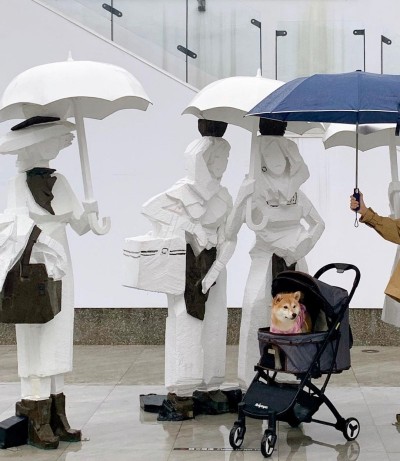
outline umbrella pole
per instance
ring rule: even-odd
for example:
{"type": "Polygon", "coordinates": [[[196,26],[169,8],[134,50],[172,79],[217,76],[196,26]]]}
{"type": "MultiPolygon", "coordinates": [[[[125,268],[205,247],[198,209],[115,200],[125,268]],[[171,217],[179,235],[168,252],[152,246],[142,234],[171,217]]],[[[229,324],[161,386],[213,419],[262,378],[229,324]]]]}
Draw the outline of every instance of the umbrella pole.
{"type": "Polygon", "coordinates": [[[389,145],[390,157],[391,171],[392,181],[398,181],[399,179],[398,172],[398,168],[397,149],[396,142],[394,137],[394,133],[390,134],[389,145]]]}
{"type": "Polygon", "coordinates": [[[355,183],[355,187],[358,193],[358,157],[359,145],[358,147],[359,141],[358,122],[356,124],[356,167],[355,172],[356,170],[355,183]]]}
{"type": "MultiPolygon", "coordinates": [[[[360,200],[360,195],[358,187],[358,150],[359,152],[358,145],[359,138],[358,125],[358,120],[356,123],[356,157],[355,178],[355,187],[353,195],[355,199],[359,202],[360,200]]],[[[357,211],[361,208],[358,206],[355,210],[355,219],[354,226],[357,227],[359,226],[358,216],[357,211]]]]}
{"type": "MultiPolygon", "coordinates": [[[[255,121],[253,126],[251,144],[250,164],[249,171],[249,178],[252,179],[257,180],[256,175],[259,174],[260,168],[260,159],[259,144],[257,141],[258,124],[259,118],[254,116],[255,121]]],[[[268,221],[268,217],[264,216],[259,224],[255,223],[252,218],[252,205],[253,197],[252,195],[247,199],[246,208],[246,223],[248,227],[254,231],[262,230],[266,225],[268,221]]]]}
{"type": "Polygon", "coordinates": [[[87,214],[90,227],[93,232],[98,235],[106,234],[111,229],[111,222],[109,217],[103,218],[101,225],[98,221],[98,205],[96,200],[94,199],[89,160],[87,146],[86,136],[84,126],[84,121],[80,111],[79,104],[75,101],[73,101],[74,116],[75,120],[80,157],[85,200],[83,202],[83,206],[87,214]]]}

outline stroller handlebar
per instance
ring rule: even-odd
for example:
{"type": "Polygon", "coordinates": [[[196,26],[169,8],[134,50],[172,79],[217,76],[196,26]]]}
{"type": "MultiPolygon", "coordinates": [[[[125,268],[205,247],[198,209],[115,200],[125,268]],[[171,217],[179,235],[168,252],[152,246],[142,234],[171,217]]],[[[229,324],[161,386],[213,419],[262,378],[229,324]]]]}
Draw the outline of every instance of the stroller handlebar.
{"type": "Polygon", "coordinates": [[[318,279],[326,272],[332,269],[336,269],[337,273],[342,273],[348,270],[354,270],[355,274],[351,291],[350,290],[348,301],[350,302],[357,287],[359,283],[361,275],[360,270],[354,265],[347,263],[331,263],[326,265],[321,268],[315,273],[314,278],[318,279]]]}

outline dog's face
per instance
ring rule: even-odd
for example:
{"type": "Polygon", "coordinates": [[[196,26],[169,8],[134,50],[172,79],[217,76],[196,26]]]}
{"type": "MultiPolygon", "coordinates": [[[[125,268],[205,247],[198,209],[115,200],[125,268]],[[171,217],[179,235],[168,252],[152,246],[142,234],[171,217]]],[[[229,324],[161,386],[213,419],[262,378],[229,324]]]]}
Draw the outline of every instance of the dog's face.
{"type": "Polygon", "coordinates": [[[278,294],[273,298],[272,305],[272,316],[273,320],[280,322],[283,324],[292,325],[295,321],[300,312],[300,301],[301,293],[302,292],[298,291],[293,293],[282,293],[278,294]]]}

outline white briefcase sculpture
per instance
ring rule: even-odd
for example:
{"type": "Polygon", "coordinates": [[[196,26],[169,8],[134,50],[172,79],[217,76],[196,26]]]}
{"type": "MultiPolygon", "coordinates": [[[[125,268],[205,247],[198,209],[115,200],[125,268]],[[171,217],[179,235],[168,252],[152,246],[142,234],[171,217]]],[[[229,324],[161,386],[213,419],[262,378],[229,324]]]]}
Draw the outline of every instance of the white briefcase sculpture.
{"type": "Polygon", "coordinates": [[[149,234],[136,237],[126,238],[123,253],[123,285],[134,288],[176,295],[184,293],[185,288],[186,246],[185,240],[179,237],[165,238],[158,238],[149,234]]]}

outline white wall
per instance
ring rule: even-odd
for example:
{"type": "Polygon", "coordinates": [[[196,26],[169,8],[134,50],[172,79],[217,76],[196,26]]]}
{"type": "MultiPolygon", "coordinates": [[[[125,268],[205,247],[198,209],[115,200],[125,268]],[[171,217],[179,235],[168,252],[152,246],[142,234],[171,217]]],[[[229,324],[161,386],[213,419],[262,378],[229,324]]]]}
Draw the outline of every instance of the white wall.
{"type": "MultiPolygon", "coordinates": [[[[113,115],[102,121],[86,121],[87,134],[95,194],[98,198],[101,214],[112,216],[112,229],[108,235],[99,237],[92,234],[79,237],[70,232],[70,242],[75,274],[76,307],[117,307],[166,306],[165,296],[121,287],[121,268],[123,239],[128,236],[139,235],[148,231],[151,225],[140,214],[141,204],[153,195],[164,190],[183,175],[182,155],[188,143],[197,137],[197,120],[190,116],[179,115],[196,92],[192,89],[103,40],[64,20],[31,0],[0,0],[2,11],[0,19],[1,56],[3,64],[0,76],[0,93],[15,75],[33,66],[66,59],[70,50],[75,60],[90,60],[108,62],[124,67],[140,80],[154,104],[147,112],[125,111],[113,115]]],[[[354,186],[354,152],[350,149],[336,149],[326,152],[319,139],[299,140],[300,149],[311,172],[311,177],[303,188],[326,221],[326,231],[308,259],[311,274],[324,264],[335,261],[356,263],[362,271],[362,281],[353,303],[355,307],[381,307],[383,300],[382,293],[389,275],[395,248],[361,225],[357,230],[353,226],[354,214],[348,210],[349,196],[354,186]]],[[[367,201],[384,214],[388,212],[386,195],[390,169],[385,149],[360,155],[360,187],[365,193],[367,201]]],[[[223,181],[234,197],[248,166],[250,136],[239,128],[229,127],[226,136],[232,146],[229,166],[223,181]]],[[[229,265],[228,304],[233,307],[241,305],[249,264],[248,252],[253,238],[251,232],[243,226],[237,251],[229,265]]],[[[61,153],[53,165],[67,176],[78,195],[83,197],[77,146],[76,144],[61,153]]],[[[0,210],[5,206],[6,180],[15,173],[13,157],[1,157],[0,178],[0,210]]],[[[11,123],[0,124],[0,134],[6,133],[11,123]]]]}

